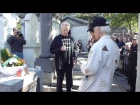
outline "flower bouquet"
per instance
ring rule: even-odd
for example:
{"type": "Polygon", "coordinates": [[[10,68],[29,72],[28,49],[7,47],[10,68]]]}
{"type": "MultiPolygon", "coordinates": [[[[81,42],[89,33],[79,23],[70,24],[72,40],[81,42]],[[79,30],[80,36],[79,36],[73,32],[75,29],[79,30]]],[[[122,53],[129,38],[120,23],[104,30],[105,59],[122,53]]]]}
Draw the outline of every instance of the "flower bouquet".
{"type": "Polygon", "coordinates": [[[25,66],[25,61],[17,56],[13,54],[10,53],[8,49],[4,48],[5,49],[0,50],[0,54],[1,58],[0,63],[1,64],[0,67],[0,72],[5,75],[10,76],[10,75],[14,75],[19,71],[23,70],[25,66]]]}

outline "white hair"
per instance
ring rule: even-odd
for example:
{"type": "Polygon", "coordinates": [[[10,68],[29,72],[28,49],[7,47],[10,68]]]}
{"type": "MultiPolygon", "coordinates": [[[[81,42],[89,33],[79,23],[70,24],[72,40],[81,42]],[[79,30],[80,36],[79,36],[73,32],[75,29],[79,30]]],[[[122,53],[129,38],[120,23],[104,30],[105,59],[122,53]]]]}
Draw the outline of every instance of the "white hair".
{"type": "Polygon", "coordinates": [[[130,42],[125,43],[126,46],[130,47],[132,43],[130,42]]]}
{"type": "Polygon", "coordinates": [[[66,22],[62,22],[61,25],[61,29],[65,26],[69,26],[70,28],[70,23],[66,22]]]}
{"type": "MultiPolygon", "coordinates": [[[[103,32],[104,32],[108,35],[110,35],[111,30],[109,26],[101,26],[99,27],[102,33],[103,32]]],[[[95,28],[96,28],[96,27],[95,26],[95,28]]]]}

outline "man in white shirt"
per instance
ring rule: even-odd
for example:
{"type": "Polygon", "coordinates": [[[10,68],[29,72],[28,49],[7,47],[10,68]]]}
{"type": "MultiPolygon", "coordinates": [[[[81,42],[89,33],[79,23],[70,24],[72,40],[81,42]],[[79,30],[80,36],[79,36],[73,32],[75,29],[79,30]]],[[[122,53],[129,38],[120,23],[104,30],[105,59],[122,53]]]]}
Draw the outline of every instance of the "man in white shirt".
{"type": "Polygon", "coordinates": [[[97,41],[91,48],[89,53],[87,63],[81,65],[81,70],[85,75],[85,77],[79,87],[78,91],[81,92],[109,92],[111,89],[112,84],[113,80],[114,72],[117,67],[119,62],[120,54],[118,46],[116,44],[111,38],[109,34],[111,30],[109,26],[109,24],[107,20],[102,17],[98,17],[94,19],[89,31],[91,32],[92,31],[91,37],[95,39],[93,40],[97,41]]]}

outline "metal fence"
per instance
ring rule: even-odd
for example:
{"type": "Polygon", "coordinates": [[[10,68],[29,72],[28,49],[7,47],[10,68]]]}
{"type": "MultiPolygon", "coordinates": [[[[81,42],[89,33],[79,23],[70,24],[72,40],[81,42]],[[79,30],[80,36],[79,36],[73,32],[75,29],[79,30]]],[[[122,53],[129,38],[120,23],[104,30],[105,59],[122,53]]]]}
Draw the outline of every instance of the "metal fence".
{"type": "Polygon", "coordinates": [[[116,73],[126,78],[128,78],[129,74],[129,65],[126,65],[124,59],[120,60],[119,66],[116,70],[115,73],[116,73]]]}

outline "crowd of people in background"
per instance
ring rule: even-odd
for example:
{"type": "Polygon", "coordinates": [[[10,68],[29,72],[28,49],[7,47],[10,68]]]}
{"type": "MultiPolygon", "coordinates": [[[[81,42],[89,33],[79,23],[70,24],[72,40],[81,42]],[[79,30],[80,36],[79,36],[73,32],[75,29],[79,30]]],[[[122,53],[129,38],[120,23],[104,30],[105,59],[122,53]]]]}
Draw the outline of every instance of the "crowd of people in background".
{"type": "MultiPolygon", "coordinates": [[[[136,75],[137,59],[137,52],[138,40],[137,35],[130,36],[130,35],[125,36],[121,35],[112,35],[111,38],[117,45],[119,47],[120,53],[120,57],[119,66],[116,70],[116,72],[121,74],[127,78],[128,80],[128,84],[130,85],[130,89],[126,91],[131,92],[135,92],[136,79],[136,75]]],[[[95,42],[94,39],[90,38],[88,41],[87,45],[86,46],[88,50],[88,53],[95,42]]],[[[83,45],[81,40],[78,40],[77,44],[77,48],[78,52],[82,52],[82,49],[83,45]]]]}
{"type": "Polygon", "coordinates": [[[89,52],[94,43],[94,40],[91,38],[90,38],[86,47],[87,47],[88,51],[89,52]]]}
{"type": "Polygon", "coordinates": [[[77,45],[78,49],[77,48],[78,52],[82,52],[82,48],[83,46],[81,40],[78,40],[78,41],[77,45]]]}
{"type": "MultiPolygon", "coordinates": [[[[137,35],[130,36],[130,35],[125,36],[121,35],[120,36],[116,35],[112,35],[111,37],[114,42],[118,45],[120,52],[120,57],[119,66],[117,70],[115,71],[121,74],[127,78],[128,80],[128,84],[130,85],[130,89],[126,91],[131,92],[135,92],[136,79],[136,75],[137,59],[137,52],[138,40],[137,35]]],[[[88,50],[88,53],[95,42],[92,38],[90,38],[86,46],[88,50]]],[[[82,44],[81,40],[78,40],[78,41],[77,45],[79,50],[77,51],[81,52],[82,50],[82,44]]]]}
{"type": "Polygon", "coordinates": [[[134,35],[131,37],[120,35],[122,36],[116,36],[112,35],[112,37],[111,37],[118,46],[120,51],[120,61],[118,69],[116,70],[117,72],[123,74],[127,79],[128,77],[128,84],[130,85],[130,89],[126,91],[131,92],[135,92],[136,79],[136,75],[137,71],[136,73],[137,69],[136,71],[137,65],[137,54],[138,40],[137,35],[134,35]]]}
{"type": "MultiPolygon", "coordinates": [[[[95,42],[91,37],[88,41],[87,45],[86,46],[86,47],[88,51],[88,53],[95,42]]],[[[77,45],[77,52],[82,52],[83,50],[83,45],[81,40],[78,40],[77,45]]]]}

